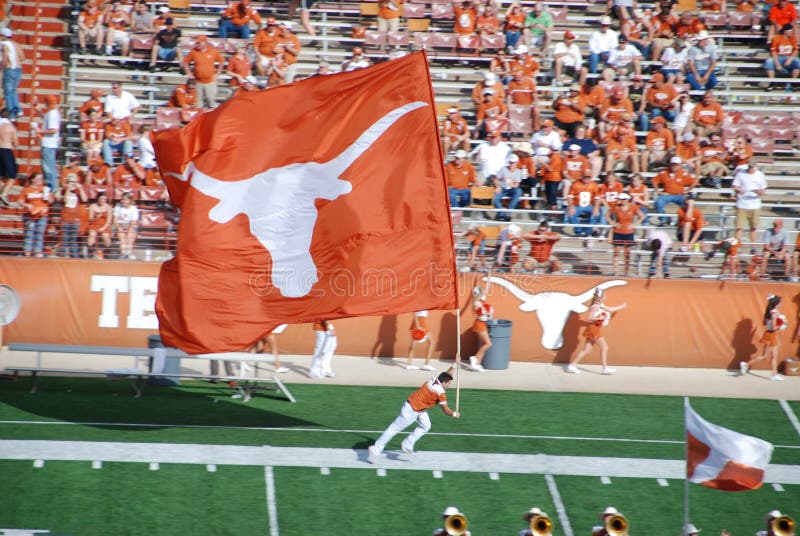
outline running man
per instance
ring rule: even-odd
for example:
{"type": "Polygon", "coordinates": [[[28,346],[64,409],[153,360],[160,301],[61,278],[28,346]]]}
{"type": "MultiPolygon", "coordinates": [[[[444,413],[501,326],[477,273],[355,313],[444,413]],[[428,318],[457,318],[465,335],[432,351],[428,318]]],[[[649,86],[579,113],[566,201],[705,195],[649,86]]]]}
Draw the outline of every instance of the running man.
{"type": "MultiPolygon", "coordinates": [[[[454,367],[450,367],[448,371],[440,373],[437,377],[432,378],[424,384],[407,399],[402,406],[399,416],[393,421],[374,444],[367,449],[370,460],[374,460],[377,456],[381,454],[389,441],[415,421],[417,422],[417,428],[401,443],[401,447],[404,452],[411,455],[415,454],[414,445],[431,427],[431,422],[426,410],[438,404],[444,413],[455,418],[460,418],[460,413],[449,408],[447,404],[446,391],[453,379],[454,367]]],[[[459,364],[460,359],[457,355],[455,367],[459,364]]]]}

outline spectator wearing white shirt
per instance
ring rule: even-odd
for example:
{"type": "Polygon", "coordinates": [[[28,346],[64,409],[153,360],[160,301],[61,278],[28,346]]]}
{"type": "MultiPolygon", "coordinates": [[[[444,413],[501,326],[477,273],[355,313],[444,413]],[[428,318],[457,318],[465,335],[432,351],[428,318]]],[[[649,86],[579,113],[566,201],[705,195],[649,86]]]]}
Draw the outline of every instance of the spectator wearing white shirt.
{"type": "Polygon", "coordinates": [[[120,203],[113,208],[113,226],[118,235],[120,246],[120,250],[123,258],[135,259],[133,252],[133,246],[136,238],[137,226],[139,219],[139,211],[133,202],[131,193],[127,192],[122,195],[120,203]]]}
{"type": "Polygon", "coordinates": [[[611,21],[610,17],[603,15],[600,19],[600,29],[592,33],[589,40],[590,60],[589,72],[593,74],[597,73],[601,60],[605,62],[612,49],[618,46],[618,33],[610,29],[611,21]]]}
{"type": "Polygon", "coordinates": [[[554,127],[554,122],[550,119],[545,119],[542,123],[542,129],[534,133],[531,139],[531,143],[534,148],[543,147],[548,147],[551,151],[560,152],[563,146],[563,141],[560,134],[554,127]]]}
{"type": "MultiPolygon", "coordinates": [[[[527,178],[527,170],[519,166],[519,158],[516,154],[512,153],[508,156],[507,165],[500,169],[494,181],[495,191],[494,204],[495,208],[503,208],[502,201],[502,197],[510,197],[508,204],[508,208],[514,210],[517,206],[521,196],[521,190],[520,185],[521,181],[527,178]]],[[[503,220],[510,221],[510,216],[503,212],[498,212],[496,218],[499,221],[503,220]]]]}
{"type": "Polygon", "coordinates": [[[502,140],[502,135],[498,132],[489,134],[487,141],[481,143],[475,151],[476,157],[479,163],[484,180],[490,183],[504,167],[511,152],[510,146],[502,140]]]}
{"type": "Polygon", "coordinates": [[[661,71],[665,78],[666,83],[670,84],[679,83],[683,83],[688,56],[688,50],[683,39],[677,38],[673,42],[672,46],[665,48],[661,55],[660,60],[662,64],[661,71]]]}
{"type": "Polygon", "coordinates": [[[768,262],[771,257],[784,262],[784,277],[789,278],[790,266],[789,246],[788,235],[783,225],[783,219],[774,219],[773,226],[765,231],[764,238],[763,265],[766,271],[769,265],[768,262]]]}
{"type": "Polygon", "coordinates": [[[130,92],[123,90],[120,82],[112,82],[111,87],[111,93],[106,96],[104,111],[107,116],[128,122],[140,109],[140,105],[138,101],[130,92]]]}
{"type": "Polygon", "coordinates": [[[150,138],[150,134],[152,130],[151,126],[145,124],[140,127],[140,133],[136,147],[138,150],[140,156],[139,163],[145,170],[156,168],[157,165],[154,148],[150,138]]]}
{"type": "Polygon", "coordinates": [[[645,247],[652,252],[648,274],[649,279],[657,277],[659,266],[664,278],[669,278],[670,263],[668,253],[673,243],[672,239],[667,232],[661,229],[651,229],[646,236],[645,247]]]}
{"type": "Polygon", "coordinates": [[[606,61],[608,68],[603,71],[603,78],[610,82],[614,80],[616,76],[627,76],[632,73],[637,76],[641,76],[641,66],[642,54],[636,47],[628,43],[625,36],[620,35],[618,38],[618,44],[609,53],[606,61]]]}
{"type": "Polygon", "coordinates": [[[567,75],[582,83],[585,77],[585,70],[582,65],[583,60],[580,48],[575,42],[576,36],[571,31],[567,30],[564,34],[564,41],[556,44],[553,52],[555,81],[556,85],[563,83],[562,76],[567,75]]]}
{"type": "Polygon", "coordinates": [[[41,166],[45,182],[52,192],[58,192],[58,179],[56,167],[57,153],[60,146],[60,139],[61,117],[59,107],[59,96],[51,94],[45,97],[46,109],[41,111],[36,104],[35,109],[44,117],[40,128],[35,122],[33,126],[34,133],[39,135],[41,144],[41,166]]]}
{"type": "Polygon", "coordinates": [[[765,193],[767,186],[766,178],[763,172],[759,170],[756,164],[751,162],[745,170],[741,170],[735,174],[732,185],[736,198],[736,238],[741,244],[743,230],[746,223],[749,227],[749,243],[755,243],[757,230],[760,222],[761,197],[765,193]]]}

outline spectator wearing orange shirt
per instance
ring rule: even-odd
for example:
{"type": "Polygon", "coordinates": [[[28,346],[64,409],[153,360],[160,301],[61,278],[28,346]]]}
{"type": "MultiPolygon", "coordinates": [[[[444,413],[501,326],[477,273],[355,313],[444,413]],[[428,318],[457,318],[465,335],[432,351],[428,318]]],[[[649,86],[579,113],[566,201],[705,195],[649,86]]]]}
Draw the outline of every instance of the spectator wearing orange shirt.
{"type": "Polygon", "coordinates": [[[729,175],[730,171],[726,163],[728,152],[719,133],[712,133],[708,142],[700,143],[700,156],[701,164],[700,168],[701,176],[710,178],[710,185],[716,188],[721,188],[721,178],[729,175]]]}
{"type": "Polygon", "coordinates": [[[795,7],[789,0],[778,0],[776,4],[771,7],[768,15],[769,25],[767,41],[771,43],[776,33],[779,33],[785,25],[790,25],[797,28],[797,12],[795,7]]]}
{"type": "Polygon", "coordinates": [[[679,94],[673,85],[665,82],[665,78],[662,73],[658,72],[652,76],[652,85],[645,92],[646,109],[650,114],[651,119],[661,116],[665,118],[668,122],[673,122],[677,114],[677,103],[679,94]]]}
{"type": "Polygon", "coordinates": [[[600,220],[604,221],[608,219],[608,213],[615,209],[619,196],[624,192],[624,187],[615,174],[612,172],[607,174],[604,181],[598,188],[598,196],[600,200],[600,220]]]}
{"type": "Polygon", "coordinates": [[[243,84],[246,78],[252,75],[252,65],[250,59],[247,55],[247,45],[241,44],[236,47],[235,54],[229,59],[226,69],[226,74],[230,76],[230,87],[235,88],[243,84]]]}
{"type": "Polygon", "coordinates": [[[476,118],[476,126],[473,133],[473,137],[477,139],[481,139],[494,132],[499,132],[507,123],[507,107],[502,99],[498,98],[490,87],[483,90],[483,98],[477,107],[476,118]]]}
{"type": "Polygon", "coordinates": [[[641,8],[632,9],[632,17],[626,19],[621,22],[621,34],[627,38],[629,42],[639,50],[645,59],[649,58],[652,42],[653,33],[650,20],[644,16],[644,12],[641,8]]]}
{"type": "Polygon", "coordinates": [[[184,58],[183,64],[190,79],[195,79],[198,96],[198,102],[201,107],[212,108],[216,106],[218,87],[218,78],[222,71],[224,65],[224,61],[219,51],[208,42],[207,36],[201,34],[196,41],[195,47],[184,58]]]}
{"type": "Polygon", "coordinates": [[[630,171],[635,173],[639,171],[639,153],[636,144],[635,136],[630,136],[631,132],[627,126],[621,126],[612,130],[606,149],[606,154],[605,171],[610,172],[614,170],[617,164],[621,162],[630,171]]]}
{"type": "Polygon", "coordinates": [[[642,154],[641,170],[648,170],[650,166],[654,164],[662,165],[668,165],[668,162],[674,152],[675,144],[673,133],[665,127],[666,119],[660,116],[652,120],[652,128],[647,134],[645,142],[646,147],[642,154]]]}
{"type": "Polygon", "coordinates": [[[72,258],[78,258],[82,257],[78,239],[78,235],[81,223],[81,218],[82,206],[87,202],[88,198],[85,189],[79,179],[78,175],[69,174],[65,178],[62,174],[62,179],[65,179],[64,190],[61,197],[62,203],[62,207],[60,216],[61,226],[61,240],[65,257],[72,258]]]}
{"type": "Polygon", "coordinates": [[[591,176],[587,174],[582,177],[580,181],[575,182],[571,184],[568,195],[568,201],[567,216],[570,224],[572,225],[577,236],[587,237],[590,232],[590,228],[584,227],[578,227],[581,216],[588,215],[590,225],[598,224],[600,220],[600,212],[599,189],[598,184],[592,180],[591,176]]]}
{"type": "Polygon", "coordinates": [[[654,15],[650,20],[650,24],[653,32],[652,35],[651,60],[656,61],[660,60],[663,50],[672,45],[675,37],[675,28],[677,21],[671,14],[669,10],[661,10],[654,15]]]}
{"type": "Polygon", "coordinates": [[[598,85],[597,79],[593,78],[586,78],[583,84],[581,84],[580,89],[579,96],[582,97],[584,104],[584,111],[586,116],[591,116],[596,118],[599,112],[599,109],[605,98],[605,94],[603,88],[598,85]]]}
{"type": "Polygon", "coordinates": [[[103,98],[104,94],[101,89],[93,89],[90,94],[90,98],[85,101],[79,108],[79,112],[81,120],[84,121],[89,119],[90,110],[95,109],[99,110],[102,112],[104,108],[103,98]]]}
{"type": "Polygon", "coordinates": [[[558,210],[558,191],[563,182],[563,172],[564,166],[561,153],[548,147],[541,146],[536,148],[536,155],[534,159],[537,169],[537,173],[541,173],[541,179],[545,193],[545,199],[549,209],[554,210],[558,210]]]}
{"type": "Polygon", "coordinates": [[[509,82],[508,86],[507,97],[508,105],[530,106],[530,114],[533,130],[538,130],[540,114],[538,108],[538,99],[536,86],[533,80],[525,76],[521,70],[514,71],[514,79],[509,82]]]}
{"type": "Polygon", "coordinates": [[[24,235],[24,256],[29,257],[33,254],[37,257],[44,257],[44,239],[48,223],[49,206],[54,202],[52,189],[44,184],[44,176],[40,171],[36,171],[29,177],[27,185],[22,190],[19,197],[20,203],[25,211],[23,215],[24,235]]]}
{"type": "Polygon", "coordinates": [[[464,207],[469,206],[471,197],[470,188],[477,184],[476,179],[476,174],[474,166],[466,159],[467,155],[466,151],[460,149],[455,152],[455,158],[447,164],[446,169],[450,202],[451,207],[464,207]]]}
{"type": "Polygon", "coordinates": [[[631,195],[631,201],[638,206],[642,214],[646,217],[649,206],[650,199],[648,186],[644,182],[643,176],[639,173],[634,173],[629,176],[630,181],[631,181],[626,191],[631,195]]]}
{"type": "MultiPolygon", "coordinates": [[[[663,214],[666,207],[671,204],[676,204],[680,207],[684,206],[686,198],[686,194],[696,185],[696,179],[681,168],[682,161],[680,157],[675,156],[670,159],[669,168],[657,174],[652,180],[655,202],[656,213],[663,214]],[[659,193],[659,186],[663,187],[663,193],[659,193]]],[[[660,225],[664,226],[668,225],[669,219],[665,216],[660,216],[660,225]]]]}
{"type": "Polygon", "coordinates": [[[505,32],[507,48],[512,49],[516,47],[519,40],[522,35],[522,31],[524,26],[525,15],[518,1],[514,1],[509,6],[506,11],[504,28],[505,32]]]}
{"type": "MultiPolygon", "coordinates": [[[[279,24],[279,29],[278,40],[275,51],[276,56],[280,56],[277,62],[272,62],[273,71],[277,69],[283,69],[285,72],[282,78],[287,83],[292,83],[296,77],[297,65],[297,59],[301,50],[301,44],[299,39],[292,31],[292,24],[289,20],[279,24]],[[285,68],[280,64],[285,62],[285,68]]],[[[269,84],[273,86],[278,84],[269,84]]]]}
{"type": "Polygon", "coordinates": [[[477,82],[473,87],[471,94],[473,102],[476,107],[479,106],[483,98],[483,91],[488,88],[493,90],[495,96],[501,99],[505,99],[506,95],[505,89],[502,83],[497,80],[497,76],[491,72],[486,72],[484,75],[484,80],[477,82]]]}
{"type": "Polygon", "coordinates": [[[703,227],[707,224],[701,210],[695,204],[695,199],[694,194],[689,193],[686,197],[685,205],[678,210],[678,220],[677,237],[681,242],[680,251],[685,252],[689,251],[695,244],[699,250],[698,240],[702,237],[703,227]]]}
{"type": "Polygon", "coordinates": [[[88,162],[100,157],[103,145],[103,141],[105,133],[105,125],[100,119],[100,108],[91,108],[89,111],[89,118],[81,123],[79,130],[79,134],[81,141],[81,149],[88,162]]]}
{"type": "Polygon", "coordinates": [[[181,108],[196,108],[198,103],[196,87],[196,83],[194,79],[188,79],[185,83],[178,86],[174,89],[167,104],[168,107],[181,108]]]}
{"type": "Polygon", "coordinates": [[[109,123],[106,124],[102,144],[103,161],[109,166],[114,166],[114,151],[124,155],[133,150],[131,126],[129,122],[118,119],[112,116],[109,123]]]}
{"type": "Polygon", "coordinates": [[[699,176],[700,172],[699,142],[696,136],[690,132],[686,132],[681,136],[681,141],[676,144],[676,154],[683,162],[685,167],[691,170],[694,175],[699,176]]]}
{"type": "Polygon", "coordinates": [[[703,96],[702,101],[695,106],[693,113],[693,126],[695,130],[695,134],[699,136],[708,135],[712,133],[720,133],[724,117],[724,112],[722,107],[716,99],[711,91],[706,91],[703,96]]]}
{"type": "Polygon", "coordinates": [[[732,161],[734,168],[734,173],[746,170],[753,155],[753,151],[752,147],[749,143],[749,139],[747,135],[737,135],[733,146],[730,151],[729,159],[732,161]]]}
{"type": "Polygon", "coordinates": [[[511,72],[521,70],[527,78],[531,78],[535,82],[540,68],[538,62],[529,54],[529,48],[525,45],[518,45],[514,50],[514,57],[510,60],[509,65],[511,72]]]}
{"type": "Polygon", "coordinates": [[[567,146],[567,152],[566,156],[563,160],[563,164],[562,177],[566,187],[565,190],[569,191],[569,186],[572,182],[579,181],[585,175],[591,176],[592,172],[591,166],[588,158],[581,153],[581,147],[576,144],[571,144],[567,146]]]}
{"type": "Polygon", "coordinates": [[[612,227],[612,236],[613,254],[612,263],[614,276],[621,275],[618,266],[620,256],[624,257],[622,276],[628,276],[630,269],[630,259],[631,249],[635,242],[636,228],[644,221],[644,216],[638,206],[631,202],[631,196],[623,192],[618,195],[617,202],[613,208],[609,209],[606,215],[606,220],[612,227]]]}
{"type": "Polygon", "coordinates": [[[113,53],[113,47],[116,46],[120,48],[121,56],[127,56],[129,52],[130,42],[130,37],[128,31],[130,24],[130,16],[126,10],[121,6],[119,0],[112,0],[109,9],[105,12],[104,19],[104,23],[107,27],[106,38],[106,47],[105,54],[110,57],[113,53]]]}
{"type": "MultiPolygon", "coordinates": [[[[124,161],[117,166],[112,173],[113,184],[115,189],[123,189],[128,192],[140,187],[143,183],[145,178],[145,170],[138,161],[134,152],[131,151],[125,155],[124,161]]],[[[115,195],[115,198],[120,197],[115,195]]]]}
{"type": "Polygon", "coordinates": [[[458,107],[453,106],[447,109],[447,117],[442,121],[441,130],[443,134],[443,151],[446,156],[453,150],[460,149],[467,151],[470,149],[470,133],[467,121],[461,115],[458,107]]]}
{"type": "Polygon", "coordinates": [[[274,49],[280,38],[280,31],[275,17],[268,17],[265,22],[265,26],[256,33],[253,42],[253,47],[258,56],[256,64],[264,61],[274,56],[274,49]]]}
{"type": "MultiPolygon", "coordinates": [[[[798,42],[797,37],[794,32],[794,27],[790,24],[786,24],[781,29],[780,34],[774,37],[770,49],[771,56],[765,60],[764,67],[769,78],[774,79],[777,72],[783,74],[788,73],[792,79],[797,79],[800,72],[800,61],[797,56],[798,50],[798,42]]],[[[770,82],[765,90],[770,91],[774,88],[774,83],[770,82]]],[[[792,86],[793,89],[798,86],[792,86]]]]}
{"type": "Polygon", "coordinates": [[[476,29],[478,33],[482,38],[494,35],[498,33],[500,29],[500,24],[497,15],[497,7],[492,3],[488,3],[483,6],[483,11],[479,15],[476,21],[476,29]]]}
{"type": "Polygon", "coordinates": [[[704,29],[704,25],[692,11],[686,10],[681,13],[675,28],[675,33],[677,37],[685,39],[690,38],[696,35],[704,29]]]}
{"type": "Polygon", "coordinates": [[[94,50],[101,51],[104,41],[104,27],[102,21],[102,17],[96,5],[88,2],[78,17],[78,36],[81,55],[87,53],[87,45],[91,39],[94,50]]]}
{"type": "Polygon", "coordinates": [[[219,23],[219,37],[225,39],[229,37],[229,33],[234,32],[238,32],[240,38],[245,39],[249,39],[251,34],[250,23],[252,22],[258,25],[262,25],[262,19],[256,9],[251,6],[250,0],[240,0],[229,5],[223,13],[219,23]]]}
{"type": "Polygon", "coordinates": [[[395,32],[399,31],[400,11],[404,0],[378,0],[378,13],[377,17],[378,25],[378,31],[384,32],[389,31],[395,32]]]}
{"type": "Polygon", "coordinates": [[[561,238],[560,234],[549,229],[549,224],[546,220],[542,220],[539,224],[537,230],[525,233],[521,237],[530,243],[530,250],[528,255],[522,262],[523,268],[528,271],[535,271],[537,263],[544,264],[548,264],[547,273],[556,273],[560,268],[560,264],[557,258],[551,253],[554,246],[561,238]]]}
{"type": "Polygon", "coordinates": [[[634,111],[633,104],[625,95],[625,89],[618,85],[613,91],[610,97],[606,98],[600,108],[599,115],[600,122],[599,125],[599,131],[601,139],[605,138],[606,134],[612,126],[618,124],[626,119],[634,116],[634,111]]]}
{"type": "Polygon", "coordinates": [[[736,12],[753,12],[754,8],[757,4],[758,0],[736,0],[736,12]]]}
{"type": "Polygon", "coordinates": [[[478,15],[476,6],[474,2],[470,0],[453,0],[453,9],[455,17],[454,32],[460,35],[474,34],[478,15]]]}
{"type": "Polygon", "coordinates": [[[585,117],[586,99],[580,92],[580,86],[577,84],[573,84],[567,93],[560,96],[553,101],[553,108],[555,112],[555,121],[558,128],[565,131],[568,137],[573,137],[577,128],[582,125],[585,117]]]}

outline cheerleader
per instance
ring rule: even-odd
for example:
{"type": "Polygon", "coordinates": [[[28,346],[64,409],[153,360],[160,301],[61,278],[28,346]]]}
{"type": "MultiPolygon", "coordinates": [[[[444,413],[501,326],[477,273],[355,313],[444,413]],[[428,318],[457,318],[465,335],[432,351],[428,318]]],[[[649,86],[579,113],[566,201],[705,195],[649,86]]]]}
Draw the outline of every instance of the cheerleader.
{"type": "Polygon", "coordinates": [[[576,374],[582,372],[576,367],[596,343],[600,347],[601,352],[602,374],[612,374],[617,370],[608,366],[607,361],[608,349],[608,345],[602,333],[602,328],[608,325],[612,314],[626,307],[626,302],[620,305],[615,307],[608,306],[603,303],[604,298],[604,294],[601,289],[597,289],[594,294],[591,305],[588,311],[588,320],[589,324],[584,331],[584,335],[586,339],[585,346],[571,361],[566,368],[567,372],[576,374]]]}
{"type": "Polygon", "coordinates": [[[486,352],[492,345],[488,330],[487,322],[491,320],[494,312],[493,306],[487,302],[484,290],[479,286],[473,287],[473,308],[475,319],[472,329],[478,337],[479,347],[475,355],[471,356],[469,360],[471,370],[483,372],[482,361],[486,352]]]}
{"type": "Polygon", "coordinates": [[[769,357],[771,366],[771,381],[782,381],[786,378],[777,372],[778,358],[778,332],[787,329],[787,318],[779,312],[777,307],[781,302],[781,297],[771,294],[767,297],[767,303],[763,320],[765,331],[760,340],[764,345],[764,349],[762,354],[748,361],[744,361],[740,362],[740,370],[741,374],[745,374],[749,371],[753,364],[769,357]]]}
{"type": "Polygon", "coordinates": [[[325,377],[336,377],[336,374],[332,371],[331,364],[332,358],[337,346],[337,338],[332,321],[322,320],[314,323],[313,327],[316,337],[314,354],[312,359],[309,376],[314,379],[321,379],[325,377]]]}
{"type": "Polygon", "coordinates": [[[250,351],[252,353],[264,354],[268,344],[274,359],[274,372],[279,373],[284,373],[289,371],[289,368],[282,366],[278,352],[277,339],[276,335],[283,333],[287,326],[287,324],[281,324],[268,334],[266,335],[251,346],[250,351]]]}
{"type": "Polygon", "coordinates": [[[410,328],[411,340],[409,346],[406,369],[409,370],[418,370],[420,367],[413,364],[414,354],[414,346],[416,343],[423,344],[427,344],[425,363],[421,368],[424,370],[431,371],[436,369],[430,364],[434,343],[428,324],[428,311],[415,311],[410,328]]]}

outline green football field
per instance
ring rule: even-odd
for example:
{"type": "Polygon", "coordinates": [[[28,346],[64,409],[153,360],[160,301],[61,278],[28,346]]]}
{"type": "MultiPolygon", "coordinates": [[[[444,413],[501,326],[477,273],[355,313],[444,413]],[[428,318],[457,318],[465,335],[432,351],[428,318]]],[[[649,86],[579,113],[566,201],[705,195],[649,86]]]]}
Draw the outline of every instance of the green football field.
{"type": "MultiPolygon", "coordinates": [[[[0,440],[57,441],[66,454],[75,445],[89,445],[90,453],[47,459],[0,459],[0,529],[47,529],[52,534],[90,535],[133,534],[328,534],[429,534],[440,525],[439,511],[452,504],[464,511],[473,535],[513,535],[525,526],[520,515],[534,504],[548,512],[555,525],[554,534],[588,534],[602,509],[613,504],[629,518],[631,535],[679,535],[683,517],[684,484],[679,474],[672,478],[604,476],[601,469],[584,475],[585,459],[621,459],[632,466],[684,460],[683,399],[678,397],[468,390],[461,393],[462,419],[454,420],[432,409],[433,430],[419,442],[415,462],[337,465],[338,461],[366,448],[391,421],[410,392],[409,388],[291,385],[296,405],[277,395],[258,395],[246,404],[230,397],[229,389],[193,382],[177,388],[147,388],[144,398],[133,398],[131,387],[123,382],[76,378],[44,378],[37,394],[29,394],[29,380],[0,384],[0,440]],[[224,449],[271,447],[282,452],[312,452],[307,460],[265,467],[258,459],[219,463],[191,456],[206,456],[209,444],[224,449]],[[148,444],[157,451],[179,447],[193,454],[156,463],[102,459],[101,444],[122,448],[131,443],[148,444]],[[479,464],[459,466],[458,460],[472,460],[481,453],[510,460],[507,472],[479,464]],[[548,474],[536,467],[539,453],[561,461],[577,457],[574,466],[548,474]],[[443,455],[442,470],[416,469],[414,463],[443,455]]],[[[763,513],[776,508],[796,518],[800,515],[800,484],[765,485],[757,491],[730,493],[690,485],[691,521],[713,535],[726,528],[741,536],[760,530],[763,513]]],[[[800,437],[788,414],[800,415],[800,402],[693,398],[692,407],[710,422],[771,441],[775,446],[772,464],[800,466],[800,437]]],[[[398,450],[401,434],[388,447],[398,450]]]]}

